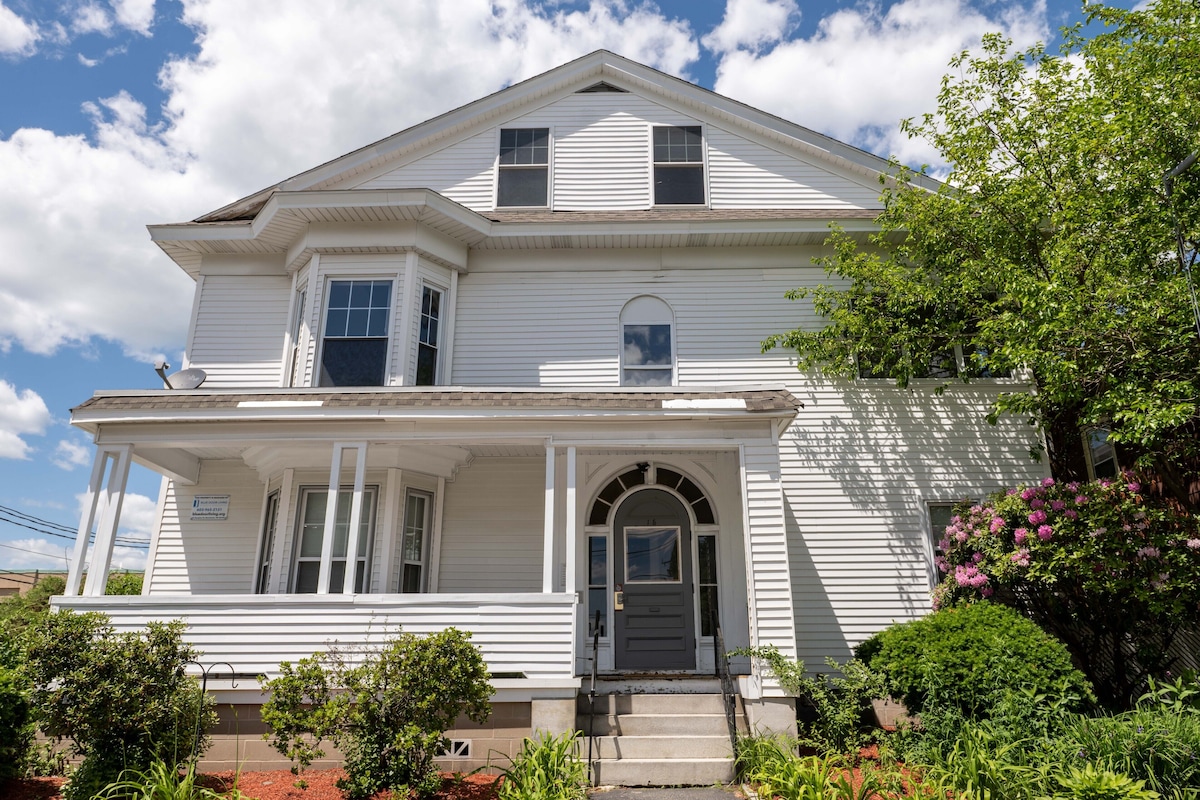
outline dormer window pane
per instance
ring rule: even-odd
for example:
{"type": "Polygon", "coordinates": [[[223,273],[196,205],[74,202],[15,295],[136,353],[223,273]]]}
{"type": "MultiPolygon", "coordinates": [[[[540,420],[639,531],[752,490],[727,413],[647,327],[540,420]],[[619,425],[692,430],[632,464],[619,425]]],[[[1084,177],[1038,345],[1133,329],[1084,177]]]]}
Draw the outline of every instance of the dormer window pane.
{"type": "Polygon", "coordinates": [[[497,198],[497,205],[503,207],[546,207],[548,203],[549,128],[526,128],[522,129],[501,129],[500,134],[500,143],[497,198]]]}
{"type": "Polygon", "coordinates": [[[703,141],[700,126],[658,126],[653,128],[654,198],[655,205],[702,205],[705,201],[705,182],[703,160],[703,141]]]}

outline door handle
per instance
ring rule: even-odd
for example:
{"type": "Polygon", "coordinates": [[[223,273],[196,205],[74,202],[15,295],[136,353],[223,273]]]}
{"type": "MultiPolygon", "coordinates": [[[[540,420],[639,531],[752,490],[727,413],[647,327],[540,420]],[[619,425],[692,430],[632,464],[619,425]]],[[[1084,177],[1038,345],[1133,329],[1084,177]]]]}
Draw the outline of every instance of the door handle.
{"type": "Polygon", "coordinates": [[[622,611],[624,606],[624,593],[621,588],[617,588],[614,592],[614,611],[622,611]]]}

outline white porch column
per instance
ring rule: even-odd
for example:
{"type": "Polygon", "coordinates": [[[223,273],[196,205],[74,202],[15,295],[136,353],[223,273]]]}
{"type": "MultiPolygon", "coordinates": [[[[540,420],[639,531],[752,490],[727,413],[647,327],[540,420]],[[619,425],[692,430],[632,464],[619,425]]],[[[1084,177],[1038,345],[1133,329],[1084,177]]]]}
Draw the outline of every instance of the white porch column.
{"type": "MultiPolygon", "coordinates": [[[[397,522],[402,512],[402,501],[399,496],[402,480],[402,470],[390,466],[387,470],[384,491],[383,513],[382,518],[376,520],[377,538],[381,541],[379,570],[380,582],[378,586],[370,587],[370,575],[364,576],[364,592],[392,593],[392,569],[394,558],[395,541],[397,537],[397,522]]],[[[403,521],[400,525],[400,536],[403,537],[403,521]]]]}
{"type": "Polygon", "coordinates": [[[567,448],[566,481],[566,489],[565,562],[566,562],[564,591],[573,594],[576,590],[576,581],[577,567],[576,560],[577,518],[578,514],[577,503],[577,448],[573,446],[567,448]]]}
{"type": "Polygon", "coordinates": [[[549,444],[546,448],[546,468],[544,514],[544,537],[543,578],[542,593],[551,593],[553,589],[555,501],[555,483],[556,471],[555,460],[556,456],[554,447],[549,444]]]}
{"type": "Polygon", "coordinates": [[[106,470],[111,456],[107,448],[98,448],[93,461],[93,467],[86,494],[84,508],[81,517],[64,592],[65,596],[78,596],[92,527],[102,506],[102,489],[106,470]]]}
{"type": "MultiPolygon", "coordinates": [[[[87,581],[83,589],[86,596],[103,596],[105,592],[120,515],[131,461],[132,445],[123,445],[109,450],[114,462],[104,491],[104,509],[96,535],[87,581]]],[[[84,538],[86,546],[86,532],[84,538]]]]}
{"type": "MultiPolygon", "coordinates": [[[[351,512],[350,527],[347,533],[347,555],[346,574],[350,576],[348,586],[352,593],[354,582],[353,574],[356,570],[358,522],[361,518],[362,497],[365,474],[366,442],[354,443],[336,442],[333,446],[327,504],[322,541],[322,551],[318,577],[317,594],[329,594],[330,588],[338,497],[340,490],[343,451],[355,449],[357,456],[351,512]]],[[[343,579],[343,592],[348,584],[343,579]]]]}

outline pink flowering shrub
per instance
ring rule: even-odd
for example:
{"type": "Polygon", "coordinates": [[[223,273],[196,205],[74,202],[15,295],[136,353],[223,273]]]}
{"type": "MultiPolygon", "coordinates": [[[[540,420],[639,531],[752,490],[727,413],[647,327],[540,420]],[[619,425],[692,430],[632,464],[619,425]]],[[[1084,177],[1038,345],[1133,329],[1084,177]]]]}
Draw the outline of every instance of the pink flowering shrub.
{"type": "Polygon", "coordinates": [[[1124,706],[1136,698],[1148,676],[1160,677],[1173,667],[1169,650],[1181,630],[1200,629],[1200,521],[1143,494],[1138,483],[1127,475],[1123,480],[1062,484],[1046,479],[1039,484],[999,493],[980,505],[961,506],[940,543],[939,568],[944,578],[933,594],[935,609],[986,598],[1014,607],[1065,642],[1076,661],[1096,687],[1099,696],[1113,706],[1124,706]]]}

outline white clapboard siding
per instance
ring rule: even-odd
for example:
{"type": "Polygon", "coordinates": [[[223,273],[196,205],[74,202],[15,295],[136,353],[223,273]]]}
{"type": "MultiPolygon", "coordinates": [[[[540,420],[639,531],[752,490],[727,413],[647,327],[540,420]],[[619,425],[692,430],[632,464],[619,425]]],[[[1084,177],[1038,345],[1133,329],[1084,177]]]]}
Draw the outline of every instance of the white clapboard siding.
{"type": "Polygon", "coordinates": [[[206,275],[200,287],[201,294],[194,332],[188,351],[189,366],[206,370],[207,377],[204,388],[222,388],[278,386],[291,294],[290,277],[231,275],[206,275]]]}
{"type": "Polygon", "coordinates": [[[439,150],[350,188],[370,189],[417,188],[432,189],[465,206],[477,210],[486,210],[493,206],[495,165],[497,158],[498,139],[494,128],[439,150]]]}
{"type": "Polygon", "coordinates": [[[150,595],[189,593],[199,595],[250,592],[257,556],[255,549],[261,524],[263,490],[257,474],[240,461],[204,461],[199,484],[192,486],[182,486],[173,482],[168,487],[163,508],[158,509],[162,517],[151,581],[148,591],[150,595]],[[230,495],[227,519],[196,521],[189,520],[192,498],[196,495],[230,495]]]}
{"type": "Polygon", "coordinates": [[[746,515],[749,523],[747,536],[751,568],[750,589],[755,640],[761,646],[773,645],[786,655],[794,655],[795,633],[791,579],[788,568],[787,551],[787,531],[784,521],[784,499],[780,483],[780,468],[777,447],[771,442],[744,445],[746,515]]]}
{"type": "Polygon", "coordinates": [[[425,635],[451,626],[470,632],[491,672],[520,674],[531,682],[572,678],[572,633],[576,599],[572,594],[427,594],[419,595],[280,596],[272,595],[56,598],[55,608],[105,612],[118,631],[138,630],[148,622],[181,619],[187,623],[186,640],[201,650],[203,663],[228,662],[236,673],[277,675],[280,661],[294,662],[335,645],[348,649],[351,662],[355,661],[355,648],[377,646],[396,630],[425,635]]]}
{"type": "Polygon", "coordinates": [[[459,472],[453,481],[447,483],[442,525],[438,587],[440,591],[459,592],[535,591],[541,587],[544,525],[545,460],[541,459],[479,458],[459,472]]]}
{"type": "Polygon", "coordinates": [[[877,184],[870,184],[866,178],[852,180],[825,167],[758,143],[721,128],[710,126],[706,130],[710,191],[710,205],[714,208],[880,208],[881,187],[877,184]]]}

